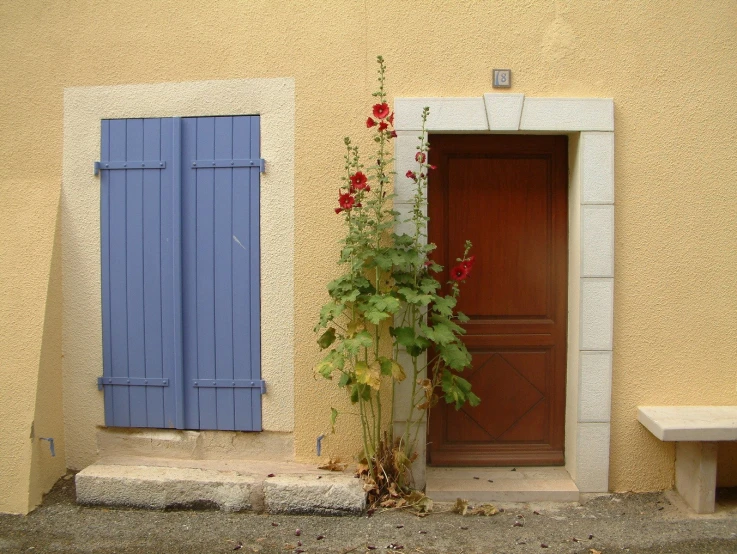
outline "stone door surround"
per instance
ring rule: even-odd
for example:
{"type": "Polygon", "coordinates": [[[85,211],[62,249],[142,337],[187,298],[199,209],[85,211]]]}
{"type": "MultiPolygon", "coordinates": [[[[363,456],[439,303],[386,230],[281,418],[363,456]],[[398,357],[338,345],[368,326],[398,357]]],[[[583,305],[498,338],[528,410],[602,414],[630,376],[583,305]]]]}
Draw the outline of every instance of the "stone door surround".
{"type": "MultiPolygon", "coordinates": [[[[431,109],[426,128],[431,132],[458,133],[553,133],[569,135],[569,308],[566,408],[566,468],[581,492],[608,492],[613,330],[614,235],[614,104],[611,98],[533,98],[517,93],[489,93],[479,97],[395,98],[396,160],[395,204],[398,211],[407,213],[412,197],[412,182],[404,176],[408,169],[415,169],[415,153],[423,106],[431,109]]],[[[406,413],[408,406],[397,410],[397,415],[406,413]]],[[[400,426],[404,423],[397,416],[394,421],[400,426]]],[[[419,449],[424,461],[423,443],[419,449]]]]}

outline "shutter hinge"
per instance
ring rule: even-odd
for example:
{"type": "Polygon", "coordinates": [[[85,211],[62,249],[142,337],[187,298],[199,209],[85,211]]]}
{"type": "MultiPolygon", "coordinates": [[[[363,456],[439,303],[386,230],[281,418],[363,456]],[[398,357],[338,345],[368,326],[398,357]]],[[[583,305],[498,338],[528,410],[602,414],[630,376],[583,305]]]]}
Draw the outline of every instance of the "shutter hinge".
{"type": "Polygon", "coordinates": [[[258,159],[224,159],[220,160],[210,159],[192,160],[191,165],[192,169],[234,168],[253,167],[259,167],[259,173],[265,173],[265,159],[260,158],[258,159]]]}
{"type": "Polygon", "coordinates": [[[117,377],[98,377],[97,382],[98,390],[103,390],[103,386],[140,386],[163,387],[169,386],[169,379],[157,378],[149,378],[117,377]]]}
{"type": "Polygon", "coordinates": [[[163,160],[152,160],[150,161],[108,161],[104,162],[98,161],[94,162],[94,174],[95,176],[99,174],[100,170],[124,170],[147,169],[166,169],[166,162],[163,160]]]}
{"type": "Polygon", "coordinates": [[[192,386],[199,388],[257,388],[261,390],[261,394],[266,394],[266,385],[264,380],[236,379],[196,379],[192,381],[192,386]]]}

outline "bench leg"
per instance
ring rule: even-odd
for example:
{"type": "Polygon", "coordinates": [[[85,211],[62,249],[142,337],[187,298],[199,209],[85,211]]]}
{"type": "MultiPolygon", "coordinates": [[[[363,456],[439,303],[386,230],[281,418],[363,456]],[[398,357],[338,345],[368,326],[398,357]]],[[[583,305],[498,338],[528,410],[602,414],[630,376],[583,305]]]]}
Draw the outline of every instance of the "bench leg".
{"type": "Polygon", "coordinates": [[[688,504],[698,513],[713,513],[715,509],[715,500],[716,478],[718,443],[714,442],[677,442],[675,466],[676,474],[676,489],[688,504]]]}

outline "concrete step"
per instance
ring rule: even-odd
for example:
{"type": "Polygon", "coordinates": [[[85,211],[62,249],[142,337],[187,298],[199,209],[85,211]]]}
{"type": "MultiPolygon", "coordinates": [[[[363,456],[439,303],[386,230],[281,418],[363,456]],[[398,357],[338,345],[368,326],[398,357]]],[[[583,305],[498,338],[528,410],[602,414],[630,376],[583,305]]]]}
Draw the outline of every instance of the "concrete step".
{"type": "Polygon", "coordinates": [[[364,509],[366,501],[361,481],[348,472],[330,472],[291,462],[266,462],[258,460],[192,460],[139,457],[122,457],[103,460],[84,469],[75,476],[77,500],[80,504],[134,507],[155,509],[178,508],[217,508],[224,511],[265,511],[271,513],[338,515],[360,514],[364,509]]]}
{"type": "Polygon", "coordinates": [[[461,467],[455,468],[427,467],[426,494],[433,500],[439,502],[452,502],[459,498],[475,502],[579,502],[579,491],[567,471],[561,467],[461,467]]]}

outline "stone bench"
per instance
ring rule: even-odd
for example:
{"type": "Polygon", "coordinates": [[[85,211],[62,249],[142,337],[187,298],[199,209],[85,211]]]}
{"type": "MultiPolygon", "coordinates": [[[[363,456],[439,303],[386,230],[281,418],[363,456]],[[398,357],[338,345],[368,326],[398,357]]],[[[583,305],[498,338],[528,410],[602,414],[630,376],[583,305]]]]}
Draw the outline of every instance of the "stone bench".
{"type": "Polygon", "coordinates": [[[638,411],[638,421],[642,424],[656,437],[662,441],[676,441],[676,489],[688,504],[698,513],[712,513],[715,509],[715,499],[717,464],[718,441],[737,441],[737,406],[639,406],[638,411]]]}

